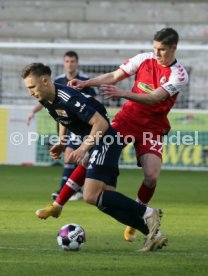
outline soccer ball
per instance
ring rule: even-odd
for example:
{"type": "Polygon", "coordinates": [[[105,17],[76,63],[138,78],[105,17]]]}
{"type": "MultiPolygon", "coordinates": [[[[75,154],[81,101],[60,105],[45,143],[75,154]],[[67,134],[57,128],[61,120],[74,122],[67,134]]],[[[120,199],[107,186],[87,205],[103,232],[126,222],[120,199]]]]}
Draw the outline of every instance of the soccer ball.
{"type": "Polygon", "coordinates": [[[67,224],[63,226],[58,233],[57,238],[58,245],[61,246],[62,249],[66,251],[77,251],[81,249],[86,241],[86,237],[84,229],[80,226],[76,224],[67,224]]]}

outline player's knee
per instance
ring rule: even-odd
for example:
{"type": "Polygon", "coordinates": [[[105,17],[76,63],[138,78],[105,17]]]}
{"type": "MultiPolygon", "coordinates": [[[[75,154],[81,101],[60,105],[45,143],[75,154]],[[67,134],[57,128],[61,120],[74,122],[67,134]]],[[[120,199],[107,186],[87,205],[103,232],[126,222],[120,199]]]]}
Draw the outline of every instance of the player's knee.
{"type": "Polygon", "coordinates": [[[144,178],[144,183],[147,187],[151,188],[155,187],[157,182],[157,178],[156,174],[152,173],[148,173],[150,174],[146,174],[144,178]]]}

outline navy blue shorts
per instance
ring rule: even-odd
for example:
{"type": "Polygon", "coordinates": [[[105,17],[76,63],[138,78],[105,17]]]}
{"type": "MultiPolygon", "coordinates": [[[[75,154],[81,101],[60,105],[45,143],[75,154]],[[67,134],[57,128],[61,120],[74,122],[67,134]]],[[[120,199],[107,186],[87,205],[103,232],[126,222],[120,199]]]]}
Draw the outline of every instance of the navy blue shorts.
{"type": "Polygon", "coordinates": [[[119,174],[119,167],[118,169],[119,158],[124,145],[123,141],[121,139],[117,140],[118,133],[114,129],[110,127],[103,137],[99,142],[99,144],[94,146],[91,151],[86,174],[86,178],[96,179],[101,181],[116,188],[117,178],[119,174]]]}

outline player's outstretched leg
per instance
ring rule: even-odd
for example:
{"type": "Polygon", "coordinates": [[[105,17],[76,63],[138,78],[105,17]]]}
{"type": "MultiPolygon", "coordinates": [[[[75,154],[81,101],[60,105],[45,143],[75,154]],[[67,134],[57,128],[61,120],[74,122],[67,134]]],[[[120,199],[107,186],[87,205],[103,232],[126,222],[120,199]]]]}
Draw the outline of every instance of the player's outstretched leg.
{"type": "Polygon", "coordinates": [[[124,224],[129,225],[134,228],[142,232],[147,238],[145,245],[146,248],[142,251],[148,251],[152,250],[155,245],[156,248],[155,235],[157,232],[160,225],[160,220],[162,216],[162,211],[159,209],[154,209],[140,204],[136,202],[122,194],[114,191],[103,191],[98,196],[96,205],[101,211],[109,215],[124,224]]]}
{"type": "Polygon", "coordinates": [[[60,216],[62,209],[62,208],[72,195],[80,189],[84,184],[86,170],[84,166],[80,165],[79,165],[71,175],[71,176],[66,183],[62,189],[60,193],[56,199],[53,204],[50,205],[45,208],[37,210],[36,213],[37,217],[42,219],[46,219],[51,216],[56,218],[60,216]]]}

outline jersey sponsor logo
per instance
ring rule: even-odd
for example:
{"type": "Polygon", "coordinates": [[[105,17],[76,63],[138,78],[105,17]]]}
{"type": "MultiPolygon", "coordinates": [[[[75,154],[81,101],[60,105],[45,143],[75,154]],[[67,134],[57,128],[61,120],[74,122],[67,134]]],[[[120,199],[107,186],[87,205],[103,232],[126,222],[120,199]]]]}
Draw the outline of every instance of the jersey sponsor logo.
{"type": "Polygon", "coordinates": [[[80,102],[76,101],[75,105],[76,107],[80,107],[81,106],[80,102]]]}
{"type": "Polygon", "coordinates": [[[138,86],[138,88],[145,92],[150,93],[154,90],[149,86],[149,85],[142,82],[139,82],[137,86],[138,86]]]}
{"type": "Polygon", "coordinates": [[[82,112],[86,105],[87,104],[83,104],[80,109],[79,112],[82,112]]]}
{"type": "Polygon", "coordinates": [[[77,101],[76,102],[74,105],[75,107],[79,108],[79,111],[77,112],[82,112],[86,105],[86,104],[81,105],[81,103],[77,101]]]}
{"type": "Polygon", "coordinates": [[[65,110],[57,109],[55,110],[58,115],[64,117],[68,117],[68,116],[65,110]]]}
{"type": "Polygon", "coordinates": [[[165,83],[166,81],[166,77],[164,76],[160,79],[160,83],[161,85],[165,83]]]}

